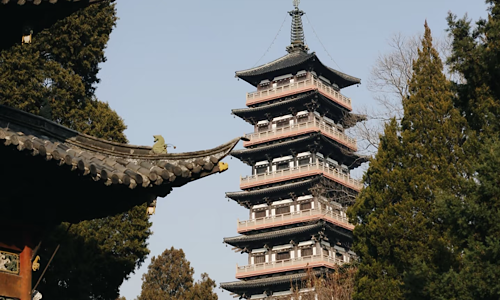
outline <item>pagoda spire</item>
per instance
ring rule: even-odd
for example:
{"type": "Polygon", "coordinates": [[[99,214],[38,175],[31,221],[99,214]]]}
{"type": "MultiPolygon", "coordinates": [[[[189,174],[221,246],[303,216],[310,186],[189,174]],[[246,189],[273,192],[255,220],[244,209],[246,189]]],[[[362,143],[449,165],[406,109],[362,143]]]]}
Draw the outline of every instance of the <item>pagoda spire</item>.
{"type": "Polygon", "coordinates": [[[287,47],[287,51],[290,53],[298,51],[308,52],[308,48],[305,44],[304,29],[303,31],[302,17],[305,13],[299,9],[300,0],[294,0],[293,2],[295,9],[288,12],[292,18],[291,33],[291,44],[287,47]]]}

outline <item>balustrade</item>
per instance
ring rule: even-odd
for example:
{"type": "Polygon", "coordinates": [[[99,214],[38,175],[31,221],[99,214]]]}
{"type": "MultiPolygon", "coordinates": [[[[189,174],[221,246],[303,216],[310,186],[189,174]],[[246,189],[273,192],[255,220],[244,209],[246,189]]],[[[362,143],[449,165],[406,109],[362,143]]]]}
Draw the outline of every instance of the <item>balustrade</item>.
{"type": "Polygon", "coordinates": [[[343,95],[330,86],[326,84],[315,78],[309,78],[304,80],[275,87],[264,90],[253,92],[247,93],[247,105],[259,102],[268,98],[272,98],[293,92],[304,90],[311,90],[316,89],[318,90],[336,102],[347,108],[351,109],[351,99],[343,95]]]}

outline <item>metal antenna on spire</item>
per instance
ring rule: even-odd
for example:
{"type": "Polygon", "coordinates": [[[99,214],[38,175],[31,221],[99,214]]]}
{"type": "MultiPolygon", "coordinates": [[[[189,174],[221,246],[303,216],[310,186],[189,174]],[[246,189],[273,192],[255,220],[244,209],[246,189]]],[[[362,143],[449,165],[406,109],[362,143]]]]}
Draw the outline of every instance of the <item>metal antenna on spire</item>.
{"type": "Polygon", "coordinates": [[[300,0],[293,0],[293,4],[295,8],[294,10],[288,12],[292,18],[291,33],[291,44],[287,47],[287,51],[290,53],[298,51],[302,51],[307,52],[308,48],[305,44],[304,29],[303,31],[302,17],[305,13],[299,9],[300,0]]]}

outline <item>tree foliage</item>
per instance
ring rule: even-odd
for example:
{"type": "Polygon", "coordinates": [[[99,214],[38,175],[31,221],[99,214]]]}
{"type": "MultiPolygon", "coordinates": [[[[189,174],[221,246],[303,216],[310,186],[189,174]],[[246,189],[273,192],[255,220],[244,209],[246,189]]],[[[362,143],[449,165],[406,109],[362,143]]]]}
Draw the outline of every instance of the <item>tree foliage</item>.
{"type": "MultiPolygon", "coordinates": [[[[94,93],[99,80],[97,76],[100,63],[105,61],[104,50],[110,34],[117,21],[115,7],[108,1],[103,1],[76,12],[33,37],[33,43],[18,45],[0,52],[0,104],[17,108],[47,118],[72,129],[101,138],[117,142],[127,142],[124,132],[126,127],[122,119],[105,103],[98,101],[94,93]]],[[[73,224],[68,231],[69,224],[63,224],[45,239],[39,252],[44,267],[57,246],[61,244],[60,248],[38,289],[47,299],[106,299],[113,300],[118,297],[118,289],[122,282],[142,263],[149,252],[146,242],[151,233],[145,206],[140,206],[122,214],[102,219],[73,224]]],[[[34,280],[38,279],[39,274],[35,273],[34,280]]],[[[68,193],[69,202],[71,197],[68,193]]]]}
{"type": "Polygon", "coordinates": [[[403,100],[404,116],[400,124],[394,119],[386,125],[384,134],[381,139],[377,155],[371,162],[364,179],[368,186],[360,194],[356,203],[348,212],[351,221],[357,225],[354,231],[354,248],[360,258],[360,262],[354,299],[428,299],[436,292],[433,282],[454,264],[456,259],[446,236],[446,229],[441,224],[435,208],[435,197],[444,190],[454,195],[461,194],[463,183],[463,175],[468,169],[462,148],[466,137],[464,131],[466,124],[465,120],[453,106],[453,95],[450,88],[450,84],[443,73],[443,65],[438,53],[432,44],[431,32],[426,23],[422,45],[418,52],[418,58],[413,63],[413,73],[409,85],[409,96],[403,100]]]}
{"type": "Polygon", "coordinates": [[[487,0],[486,3],[490,4],[488,20],[480,19],[474,29],[471,23],[466,17],[459,19],[451,13],[448,17],[449,31],[453,39],[452,46],[452,51],[448,62],[454,71],[462,75],[465,80],[463,84],[456,84],[458,95],[456,104],[466,117],[470,128],[474,130],[483,137],[496,136],[500,128],[500,82],[497,78],[500,78],[500,2],[496,0],[487,0]]]}
{"type": "Polygon", "coordinates": [[[149,266],[147,273],[143,274],[142,281],[143,279],[141,295],[136,300],[215,300],[219,299],[213,290],[216,286],[215,281],[209,278],[205,272],[201,276],[201,280],[195,283],[193,278],[194,270],[190,265],[190,263],[186,258],[182,249],[177,250],[173,247],[165,250],[162,254],[157,257],[153,257],[149,266]]]}

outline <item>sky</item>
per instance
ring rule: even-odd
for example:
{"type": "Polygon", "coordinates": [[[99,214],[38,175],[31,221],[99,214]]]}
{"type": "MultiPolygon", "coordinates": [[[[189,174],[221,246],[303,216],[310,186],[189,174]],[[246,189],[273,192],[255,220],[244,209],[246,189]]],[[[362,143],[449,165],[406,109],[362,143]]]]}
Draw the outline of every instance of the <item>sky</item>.
{"type": "MultiPolygon", "coordinates": [[[[123,118],[128,127],[126,134],[132,145],[153,145],[153,135],[162,135],[168,143],[174,144],[178,148],[170,152],[182,152],[210,149],[251,131],[253,126],[231,115],[231,109],[245,107],[245,93],[253,91],[254,87],[234,77],[234,72],[268,62],[286,54],[285,49],[290,41],[290,18],[286,13],[293,8],[291,0],[186,0],[182,1],[160,0],[135,1],[119,0],[117,4],[118,21],[106,50],[107,61],[101,65],[97,95],[100,100],[105,101],[123,118]]],[[[389,50],[387,42],[394,33],[406,35],[422,34],[426,19],[435,37],[445,37],[447,25],[446,18],[449,11],[461,17],[466,13],[474,20],[486,16],[486,6],[483,0],[367,0],[349,1],[327,0],[302,0],[300,6],[308,16],[303,19],[307,44],[311,50],[316,52],[323,63],[346,73],[362,79],[362,84],[344,89],[342,93],[353,99],[354,111],[358,107],[376,105],[365,83],[378,56],[389,50]]],[[[234,281],[236,264],[246,265],[246,254],[235,253],[222,242],[224,237],[236,236],[236,220],[248,220],[248,211],[233,201],[225,198],[225,192],[239,191],[239,178],[250,173],[250,168],[236,159],[228,157],[224,161],[229,163],[229,170],[191,183],[175,190],[164,199],[159,199],[155,215],[151,217],[153,234],[149,241],[150,255],[144,264],[120,288],[121,295],[132,300],[141,292],[141,276],[146,270],[152,256],[156,256],[172,246],[183,249],[195,272],[195,280],[205,271],[219,284],[223,282],[234,281]]],[[[229,292],[216,288],[220,300],[233,299],[229,292]]]]}

